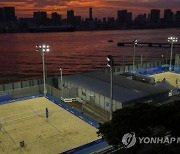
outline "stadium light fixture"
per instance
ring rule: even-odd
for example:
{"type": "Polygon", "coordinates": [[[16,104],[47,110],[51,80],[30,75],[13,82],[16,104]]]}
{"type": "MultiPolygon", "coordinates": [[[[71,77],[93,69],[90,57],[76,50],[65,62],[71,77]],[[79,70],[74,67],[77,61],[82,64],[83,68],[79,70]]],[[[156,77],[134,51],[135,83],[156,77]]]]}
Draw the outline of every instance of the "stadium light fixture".
{"type": "Polygon", "coordinates": [[[108,67],[112,67],[114,64],[114,60],[112,56],[113,55],[109,55],[107,58],[107,65],[108,67]]]}
{"type": "Polygon", "coordinates": [[[43,78],[44,92],[44,96],[46,96],[47,90],[46,89],[46,85],[45,72],[45,65],[44,58],[44,54],[50,51],[49,45],[36,45],[36,50],[37,52],[41,52],[42,56],[43,68],[43,78]]]}
{"type": "Polygon", "coordinates": [[[110,84],[110,120],[112,120],[113,106],[113,72],[114,60],[112,56],[113,55],[109,55],[107,58],[107,66],[110,67],[110,73],[111,77],[110,84]]]}
{"type": "Polygon", "coordinates": [[[133,53],[133,73],[135,70],[134,66],[135,64],[135,47],[137,46],[138,42],[138,40],[136,38],[133,42],[133,50],[134,48],[133,53]]]}
{"type": "Polygon", "coordinates": [[[168,41],[171,45],[171,51],[170,60],[170,64],[169,71],[172,71],[172,56],[173,48],[173,44],[177,42],[178,40],[178,38],[176,37],[170,36],[172,37],[168,37],[168,41]]]}

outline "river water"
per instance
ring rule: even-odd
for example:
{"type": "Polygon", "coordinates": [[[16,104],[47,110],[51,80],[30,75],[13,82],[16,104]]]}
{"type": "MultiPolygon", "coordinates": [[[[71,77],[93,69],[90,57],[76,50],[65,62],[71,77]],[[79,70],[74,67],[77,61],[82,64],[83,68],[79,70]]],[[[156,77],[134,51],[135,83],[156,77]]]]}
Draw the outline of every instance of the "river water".
{"type": "MultiPolygon", "coordinates": [[[[32,79],[42,77],[42,62],[41,53],[36,52],[35,45],[46,44],[50,46],[50,52],[45,54],[46,71],[48,75],[56,75],[60,74],[59,68],[62,68],[64,74],[71,74],[78,73],[91,70],[95,70],[106,66],[106,57],[110,54],[114,56],[116,65],[122,65],[124,59],[125,64],[132,64],[133,46],[118,47],[116,43],[123,41],[132,41],[137,38],[139,42],[159,42],[166,43],[169,36],[176,36],[180,38],[180,29],[159,29],[157,30],[130,30],[108,31],[95,31],[75,32],[33,33],[18,33],[0,34],[0,83],[7,81],[14,81],[32,79]],[[113,42],[108,42],[108,40],[113,40],[113,42]]],[[[136,47],[136,63],[140,63],[140,56],[142,53],[143,61],[153,61],[162,59],[162,53],[165,57],[169,57],[170,53],[170,48],[142,47],[136,47]]],[[[173,51],[174,54],[180,52],[180,49],[176,48],[173,51]]]]}

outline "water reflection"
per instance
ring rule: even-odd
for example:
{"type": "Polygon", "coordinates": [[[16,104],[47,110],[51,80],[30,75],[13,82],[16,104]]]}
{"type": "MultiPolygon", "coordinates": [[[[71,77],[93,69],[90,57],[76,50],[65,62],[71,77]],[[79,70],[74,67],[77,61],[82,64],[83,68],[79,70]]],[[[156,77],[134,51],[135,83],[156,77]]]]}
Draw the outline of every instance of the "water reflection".
{"type": "MultiPolygon", "coordinates": [[[[51,51],[50,53],[46,53],[45,58],[46,64],[46,68],[49,75],[59,74],[59,67],[63,68],[63,73],[68,74],[78,73],[84,71],[97,69],[106,66],[106,61],[105,57],[111,53],[115,58],[115,63],[118,65],[123,65],[123,60],[125,64],[132,64],[133,47],[118,47],[117,43],[121,41],[130,41],[135,39],[133,38],[138,38],[138,41],[149,42],[167,42],[168,36],[173,35],[178,36],[180,29],[163,29],[159,30],[135,30],[113,31],[100,31],[84,32],[62,33],[30,33],[8,34],[0,34],[0,63],[1,61],[0,70],[0,78],[1,82],[7,80],[20,80],[33,79],[38,77],[42,77],[42,62],[41,55],[35,51],[35,46],[38,44],[46,44],[50,45],[51,51]],[[111,39],[114,42],[110,43],[107,41],[111,39]]],[[[162,54],[165,55],[171,49],[167,48],[158,48],[140,47],[136,47],[136,63],[140,63],[141,55],[142,53],[143,57],[143,61],[151,61],[160,60],[162,54]]],[[[178,49],[174,49],[174,54],[178,52],[178,49]]]]}

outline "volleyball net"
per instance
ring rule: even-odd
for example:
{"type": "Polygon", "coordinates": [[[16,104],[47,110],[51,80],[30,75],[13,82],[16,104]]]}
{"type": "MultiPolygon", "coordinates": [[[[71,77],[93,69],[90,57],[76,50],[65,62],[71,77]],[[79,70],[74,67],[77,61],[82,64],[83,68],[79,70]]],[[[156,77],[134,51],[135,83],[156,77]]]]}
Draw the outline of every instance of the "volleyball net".
{"type": "Polygon", "coordinates": [[[9,116],[1,117],[0,120],[0,129],[4,124],[8,124],[21,121],[24,120],[28,120],[30,118],[37,118],[35,117],[39,116],[43,118],[47,118],[48,117],[47,114],[47,108],[41,108],[43,109],[33,110],[31,111],[18,114],[11,115],[9,116]]]}

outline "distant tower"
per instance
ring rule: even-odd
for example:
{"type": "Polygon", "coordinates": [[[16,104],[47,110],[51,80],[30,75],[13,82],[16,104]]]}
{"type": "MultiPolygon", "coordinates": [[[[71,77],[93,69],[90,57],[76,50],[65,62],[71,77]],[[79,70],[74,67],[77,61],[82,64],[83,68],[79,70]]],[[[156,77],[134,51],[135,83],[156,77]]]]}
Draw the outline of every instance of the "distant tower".
{"type": "Polygon", "coordinates": [[[150,21],[152,23],[158,23],[160,20],[160,10],[158,9],[153,9],[151,10],[150,21]]]}
{"type": "Polygon", "coordinates": [[[93,20],[92,13],[92,8],[89,8],[89,20],[92,21],[93,20]]]}
{"type": "Polygon", "coordinates": [[[118,22],[122,24],[127,23],[127,18],[128,14],[127,10],[118,10],[117,13],[117,18],[118,22]]]}
{"type": "Polygon", "coordinates": [[[180,11],[176,11],[175,18],[175,23],[179,25],[180,25],[180,11]]]}
{"type": "Polygon", "coordinates": [[[3,20],[6,22],[14,22],[16,19],[15,12],[15,8],[13,7],[5,7],[1,9],[4,9],[0,11],[2,11],[3,20]]]}
{"type": "Polygon", "coordinates": [[[0,22],[3,22],[3,8],[0,8],[0,22]]]}
{"type": "Polygon", "coordinates": [[[60,16],[57,12],[53,12],[52,14],[51,12],[51,18],[53,25],[59,25],[61,22],[61,14],[60,16]]]}
{"type": "Polygon", "coordinates": [[[41,11],[37,11],[39,12],[33,12],[33,18],[34,20],[38,26],[42,25],[46,25],[48,17],[47,19],[47,12],[41,11]]]}
{"type": "Polygon", "coordinates": [[[173,17],[174,15],[171,9],[165,9],[164,12],[164,20],[167,22],[172,22],[173,21],[173,17]]]}
{"type": "Polygon", "coordinates": [[[72,24],[73,26],[74,22],[74,10],[68,10],[67,13],[67,20],[68,24],[72,24]]]}

